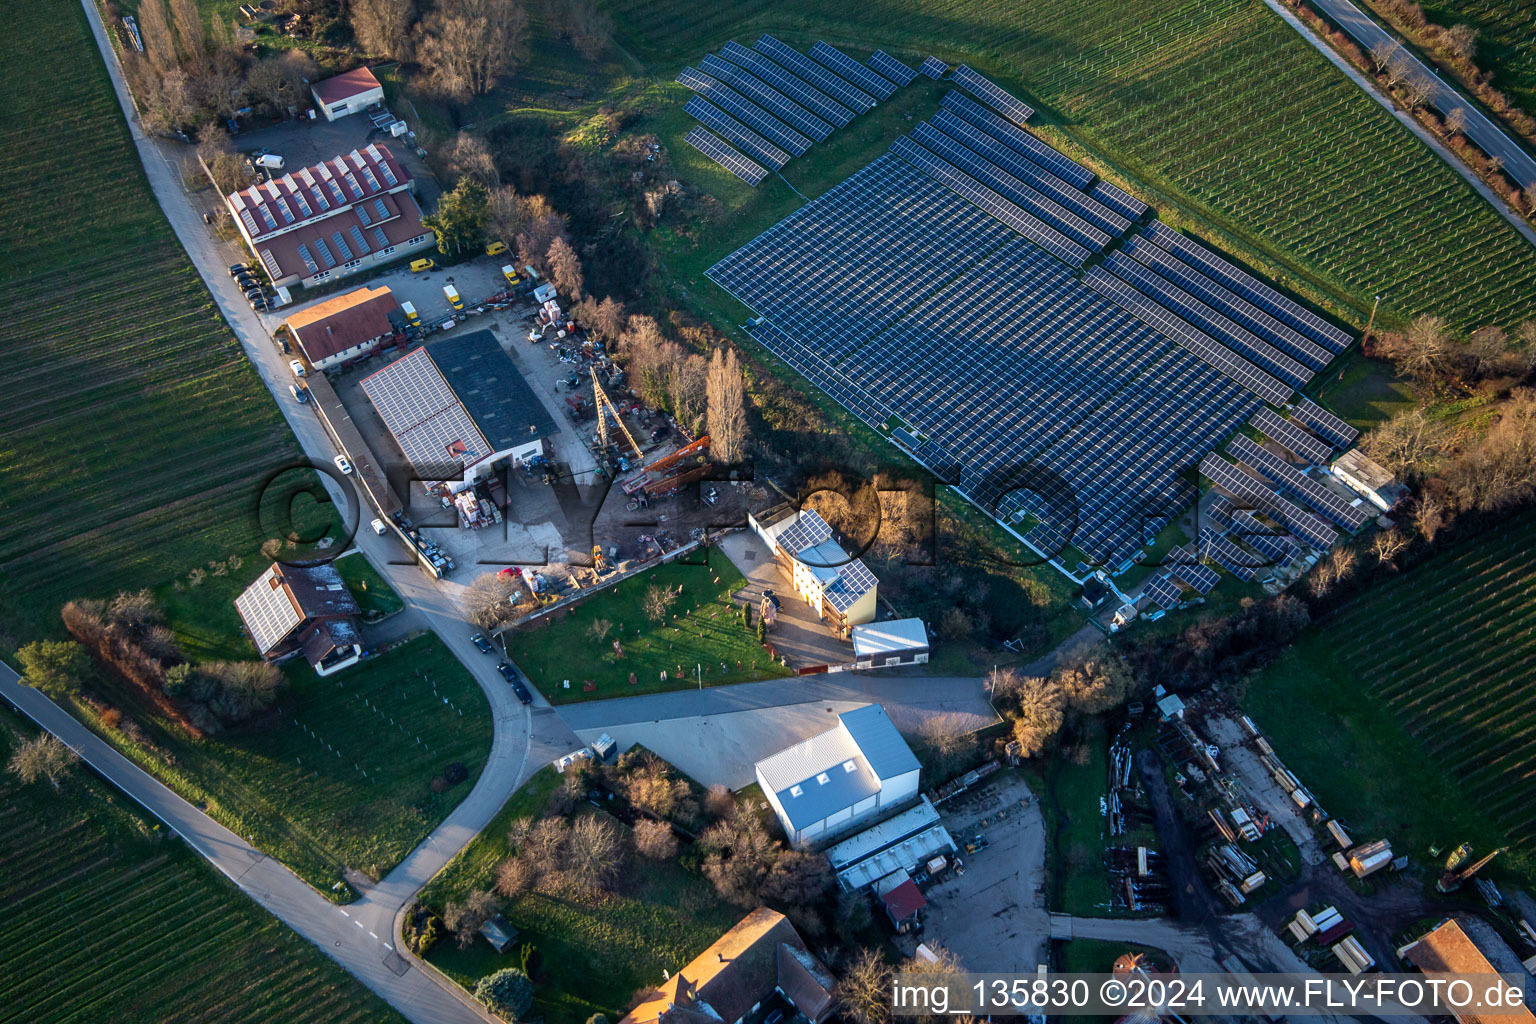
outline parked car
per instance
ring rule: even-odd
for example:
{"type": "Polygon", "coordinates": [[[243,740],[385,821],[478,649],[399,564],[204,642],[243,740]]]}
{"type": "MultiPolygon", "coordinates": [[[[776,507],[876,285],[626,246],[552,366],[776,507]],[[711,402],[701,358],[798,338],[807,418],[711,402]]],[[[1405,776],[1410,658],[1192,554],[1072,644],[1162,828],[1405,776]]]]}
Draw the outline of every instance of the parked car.
{"type": "Polygon", "coordinates": [[[494,647],[482,632],[471,635],[471,641],[481,653],[490,654],[494,653],[494,647]]]}
{"type": "Polygon", "coordinates": [[[289,362],[290,370],[298,377],[303,377],[307,376],[307,372],[301,360],[294,359],[289,362]]]}
{"type": "Polygon", "coordinates": [[[234,277],[241,273],[251,273],[254,269],[244,262],[229,266],[230,277],[234,277]]]}
{"type": "Polygon", "coordinates": [[[411,261],[410,270],[413,273],[426,271],[434,268],[435,263],[430,257],[411,261]]]}
{"type": "Polygon", "coordinates": [[[352,475],[353,471],[352,465],[344,455],[337,455],[333,461],[339,471],[345,475],[352,475]]]}
{"type": "Polygon", "coordinates": [[[530,692],[521,681],[514,680],[512,683],[512,688],[522,704],[527,705],[532,704],[532,696],[530,692]]]}
{"type": "Polygon", "coordinates": [[[376,534],[383,537],[387,532],[387,526],[383,519],[379,518],[374,518],[371,522],[371,527],[376,534]]]}
{"type": "Polygon", "coordinates": [[[290,385],[289,389],[294,398],[301,404],[306,404],[309,400],[309,393],[307,389],[298,385],[290,385]]]}
{"type": "Polygon", "coordinates": [[[260,283],[255,274],[249,271],[242,271],[234,275],[234,280],[242,287],[257,285],[260,283]]]}

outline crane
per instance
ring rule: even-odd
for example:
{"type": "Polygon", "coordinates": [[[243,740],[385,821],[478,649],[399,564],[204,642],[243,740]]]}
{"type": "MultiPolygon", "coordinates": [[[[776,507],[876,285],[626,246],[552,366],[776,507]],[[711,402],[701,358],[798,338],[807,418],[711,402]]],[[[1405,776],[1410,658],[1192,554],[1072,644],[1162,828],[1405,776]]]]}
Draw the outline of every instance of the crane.
{"type": "Polygon", "coordinates": [[[634,452],[637,460],[643,459],[643,452],[625,424],[620,414],[598,380],[596,366],[590,368],[593,386],[595,410],[597,414],[597,429],[601,447],[606,450],[610,443],[607,420],[607,415],[611,414],[623,435],[634,452]]]}

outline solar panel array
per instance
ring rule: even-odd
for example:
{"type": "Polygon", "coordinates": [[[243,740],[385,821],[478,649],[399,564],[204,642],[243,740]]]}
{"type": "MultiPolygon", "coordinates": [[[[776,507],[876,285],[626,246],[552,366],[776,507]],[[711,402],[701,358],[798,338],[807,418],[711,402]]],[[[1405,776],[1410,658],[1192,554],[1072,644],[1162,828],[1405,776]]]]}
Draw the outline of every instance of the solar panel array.
{"type": "Polygon", "coordinates": [[[702,127],[696,126],[686,136],[686,142],[749,185],[755,187],[767,173],[765,168],[747,157],[702,127]]]}
{"type": "Polygon", "coordinates": [[[811,146],[812,140],[796,131],[719,81],[688,66],[678,77],[678,82],[712,101],[725,111],[794,155],[801,155],[811,146]]]}
{"type": "Polygon", "coordinates": [[[731,40],[720,50],[720,55],[768,83],[815,115],[838,127],[844,126],[852,120],[854,113],[813,86],[806,83],[760,54],[746,48],[731,40]]]}
{"type": "Polygon", "coordinates": [[[1183,601],[1183,594],[1177,583],[1164,574],[1152,579],[1143,589],[1143,595],[1162,608],[1170,610],[1179,606],[1183,601]]]}
{"type": "Polygon", "coordinates": [[[713,54],[704,57],[700,64],[701,69],[740,91],[743,95],[797,130],[817,141],[825,140],[833,130],[832,125],[803,107],[757,77],[713,54]]]}
{"type": "Polygon", "coordinates": [[[1237,510],[1230,500],[1218,494],[1211,497],[1207,506],[1207,514],[1210,520],[1218,526],[1225,528],[1231,526],[1231,516],[1237,510]]]}
{"type": "Polygon", "coordinates": [[[1249,510],[1239,509],[1233,513],[1233,535],[1265,556],[1273,560],[1274,564],[1282,565],[1288,562],[1296,552],[1296,546],[1292,538],[1279,533],[1262,523],[1249,510]]]}
{"type": "Polygon", "coordinates": [[[1353,427],[1335,415],[1323,409],[1311,400],[1303,397],[1297,401],[1292,410],[1292,418],[1302,423],[1315,433],[1334,444],[1339,449],[1346,448],[1352,444],[1358,435],[1358,431],[1353,427]]]}
{"type": "Polygon", "coordinates": [[[1163,224],[1155,223],[1148,227],[1146,234],[1162,247],[1184,256],[1203,271],[1279,319],[1336,352],[1343,352],[1354,340],[1348,333],[1324,320],[1198,243],[1163,224]]]}
{"type": "Polygon", "coordinates": [[[1189,585],[1202,595],[1209,593],[1220,581],[1219,574],[1199,563],[1197,554],[1190,546],[1186,545],[1170,551],[1167,560],[1168,572],[1189,585]]]}
{"type": "Polygon", "coordinates": [[[954,71],[953,80],[958,85],[1014,123],[1023,126],[1034,112],[1032,108],[966,65],[960,65],[954,71]]]}
{"type": "Polygon", "coordinates": [[[868,65],[881,76],[900,86],[907,85],[917,77],[917,72],[881,50],[876,50],[869,59],[868,65]]]}
{"type": "Polygon", "coordinates": [[[1343,497],[1245,436],[1237,436],[1229,447],[1229,452],[1258,471],[1281,489],[1301,500],[1336,523],[1352,531],[1357,530],[1375,517],[1373,507],[1355,504],[1343,497]]]}
{"type": "Polygon", "coordinates": [[[1334,354],[1301,335],[1166,250],[1141,237],[1125,239],[1122,250],[1279,348],[1316,370],[1325,367],[1333,358],[1334,354]]]}
{"type": "Polygon", "coordinates": [[[883,99],[887,98],[895,91],[886,80],[850,57],[823,41],[819,41],[808,51],[810,58],[846,80],[883,99]]]}
{"type": "Polygon", "coordinates": [[[1284,419],[1269,409],[1263,409],[1250,421],[1251,425],[1292,452],[1314,465],[1328,465],[1333,449],[1325,442],[1320,440],[1292,421],[1284,419]]]}
{"type": "Polygon", "coordinates": [[[1231,541],[1208,528],[1202,528],[1199,532],[1198,548],[1202,559],[1214,562],[1225,568],[1240,580],[1252,582],[1257,576],[1257,569],[1264,564],[1264,560],[1244,551],[1231,541]]]}
{"type": "MultiPolygon", "coordinates": [[[[1261,406],[1258,399],[1082,285],[1058,257],[1009,229],[1020,215],[981,194],[970,200],[888,153],[707,270],[707,276],[755,312],[747,330],[763,345],[867,423],[879,428],[894,418],[906,424],[900,440],[919,460],[1047,550],[1070,542],[1084,555],[1113,566],[1129,558],[1198,495],[1183,472],[1261,406]]],[[[909,140],[895,147],[964,187],[966,176],[909,140]]]]}
{"type": "Polygon", "coordinates": [[[754,42],[753,49],[770,58],[855,113],[871,110],[878,101],[867,92],[771,36],[765,33],[754,42]]]}
{"type": "Polygon", "coordinates": [[[1149,211],[1147,204],[1107,181],[1101,180],[1092,187],[1090,193],[1094,198],[1132,220],[1138,220],[1149,211]]]}
{"type": "Polygon", "coordinates": [[[1300,389],[1312,378],[1312,372],[1296,360],[1276,349],[1142,264],[1121,253],[1113,253],[1104,262],[1106,268],[1176,314],[1294,387],[1300,389]]]}
{"type": "Polygon", "coordinates": [[[1080,189],[1086,189],[1094,179],[1094,173],[1028,133],[982,107],[974,101],[952,90],[941,99],[941,106],[992,135],[1049,171],[1080,189]]]}
{"type": "Polygon", "coordinates": [[[685,111],[760,162],[774,169],[782,167],[790,158],[789,154],[700,96],[693,96],[684,107],[685,111]]]}
{"type": "Polygon", "coordinates": [[[1261,480],[1242,470],[1213,451],[1200,461],[1200,472],[1244,505],[1261,511],[1313,546],[1325,551],[1332,548],[1338,539],[1337,531],[1326,521],[1277,494],[1261,480]]]}
{"type": "Polygon", "coordinates": [[[931,55],[924,60],[919,69],[920,73],[935,80],[940,79],[948,70],[948,64],[931,55]]]}

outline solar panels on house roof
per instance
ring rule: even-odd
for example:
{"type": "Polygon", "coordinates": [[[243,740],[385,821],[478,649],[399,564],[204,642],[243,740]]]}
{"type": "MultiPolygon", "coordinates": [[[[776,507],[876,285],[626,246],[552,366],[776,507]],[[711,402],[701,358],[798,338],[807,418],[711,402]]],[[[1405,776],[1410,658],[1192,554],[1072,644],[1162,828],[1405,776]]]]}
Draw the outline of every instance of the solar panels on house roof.
{"type": "Polygon", "coordinates": [[[822,41],[818,41],[809,51],[809,56],[817,62],[837,74],[881,99],[888,98],[894,90],[887,81],[837,49],[822,41]]]}
{"type": "Polygon", "coordinates": [[[750,159],[702,127],[696,126],[686,135],[686,142],[749,185],[755,187],[767,173],[766,169],[750,159]]]}
{"type": "Polygon", "coordinates": [[[948,70],[948,64],[931,55],[924,60],[919,69],[920,73],[935,80],[940,79],[948,70]]]}
{"type": "Polygon", "coordinates": [[[950,91],[941,99],[941,106],[993,136],[1064,180],[1081,189],[1086,189],[1094,178],[1093,173],[1027,132],[982,107],[974,101],[958,92],[950,91]]]}
{"type": "Polygon", "coordinates": [[[1262,410],[1250,420],[1251,425],[1292,452],[1314,465],[1326,466],[1332,454],[1331,446],[1311,434],[1296,423],[1283,418],[1267,408],[1262,410]]]}
{"type": "Polygon", "coordinates": [[[1034,112],[1032,108],[966,65],[956,66],[953,76],[955,83],[1014,123],[1023,126],[1034,112]]]}
{"type": "MultiPolygon", "coordinates": [[[[905,86],[917,77],[917,72],[882,50],[876,50],[869,59],[868,65],[881,76],[898,86],[905,86]]],[[[895,91],[887,86],[886,96],[895,91]]]]}

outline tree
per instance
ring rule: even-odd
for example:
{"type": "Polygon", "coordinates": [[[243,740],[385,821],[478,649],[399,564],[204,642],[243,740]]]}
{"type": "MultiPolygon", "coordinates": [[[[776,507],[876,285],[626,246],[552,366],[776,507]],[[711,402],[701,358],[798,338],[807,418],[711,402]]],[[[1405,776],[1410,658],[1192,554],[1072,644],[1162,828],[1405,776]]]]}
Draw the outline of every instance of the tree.
{"type": "Polygon", "coordinates": [[[634,805],[662,818],[674,816],[691,792],[685,780],[670,778],[666,768],[659,763],[633,773],[624,781],[625,794],[634,805]]]}
{"type": "Polygon", "coordinates": [[[834,918],[836,933],[843,938],[848,939],[870,926],[872,919],[868,895],[860,891],[843,891],[838,893],[834,918]]]}
{"type": "Polygon", "coordinates": [[[194,68],[202,68],[207,62],[206,32],[203,18],[194,0],[170,0],[171,15],[175,25],[179,51],[184,65],[194,68]]]}
{"type": "Polygon", "coordinates": [[[1403,81],[1403,85],[1405,98],[1411,108],[1416,108],[1423,105],[1434,92],[1435,81],[1427,72],[1416,70],[1407,75],[1403,81]]]}
{"type": "Polygon", "coordinates": [[[1389,86],[1395,86],[1404,81],[1415,72],[1415,62],[1399,47],[1388,62],[1384,69],[1389,86]]]}
{"type": "Polygon", "coordinates": [[[626,320],[624,305],[609,297],[599,303],[591,295],[575,308],[576,321],[597,340],[606,342],[615,340],[622,334],[626,320]]]}
{"type": "Polygon", "coordinates": [[[1400,412],[1368,432],[1360,445],[1371,458],[1396,475],[1407,478],[1431,474],[1446,454],[1451,441],[1451,429],[1443,419],[1430,416],[1421,408],[1400,412]]]}
{"type": "Polygon", "coordinates": [[[673,588],[663,584],[652,584],[647,588],[643,600],[643,607],[648,618],[653,622],[660,624],[666,620],[681,593],[681,587],[673,588]]]}
{"type": "Polygon", "coordinates": [[[1445,129],[1449,135],[1458,135],[1464,132],[1467,120],[1465,107],[1457,106],[1450,111],[1445,120],[1445,129]]]}
{"type": "Polygon", "coordinates": [[[216,683],[216,694],[209,702],[210,710],[226,721],[239,722],[272,705],[284,687],[286,678],[276,665],[260,661],[226,662],[206,663],[200,672],[216,683]]]}
{"type": "Polygon", "coordinates": [[[1475,60],[1479,31],[1476,27],[1466,23],[1460,23],[1451,27],[1446,34],[1451,51],[1462,60],[1469,61],[1475,60]]]}
{"type": "Polygon", "coordinates": [[[1012,726],[1012,738],[1020,745],[1022,758],[1032,758],[1047,750],[1063,725],[1066,700],[1060,689],[1045,679],[1031,677],[1022,682],[1018,692],[1018,708],[1012,726]]]}
{"type": "Polygon", "coordinates": [[[700,835],[697,846],[706,853],[702,871],[725,899],[743,906],[755,905],[759,901],[762,883],[775,858],[776,845],[755,813],[746,809],[740,809],[729,817],[713,824],[700,835]]]}
{"type": "Polygon", "coordinates": [[[1370,48],[1370,56],[1378,72],[1386,72],[1391,65],[1401,49],[1401,45],[1394,40],[1384,38],[1370,48]]]}
{"type": "Polygon", "coordinates": [[[715,349],[710,361],[706,385],[707,420],[712,453],[720,462],[735,463],[745,458],[748,438],[748,427],[745,410],[743,377],[733,348],[715,349]]]}
{"type": "Polygon", "coordinates": [[[165,0],[143,0],[137,10],[137,21],[145,49],[145,55],[154,72],[162,76],[171,70],[179,68],[175,37],[165,0]]]}
{"type": "Polygon", "coordinates": [[[261,59],[248,73],[246,84],[251,96],[268,107],[272,112],[280,114],[305,104],[309,95],[307,80],[313,80],[318,72],[314,60],[302,50],[286,50],[280,53],[261,59]]]}
{"type": "Polygon", "coordinates": [[[589,638],[599,644],[604,643],[611,634],[614,627],[611,620],[599,617],[593,620],[588,626],[586,632],[589,638]]]}
{"type": "Polygon", "coordinates": [[[372,55],[406,60],[412,57],[411,32],[417,13],[414,0],[350,0],[349,15],[355,38],[364,51],[372,55]]]}
{"type": "MultiPolygon", "coordinates": [[[[483,185],[488,190],[487,224],[490,223],[490,196],[500,189],[500,177],[494,158],[482,137],[465,131],[460,131],[446,151],[446,162],[456,178],[471,178],[483,185]]],[[[513,237],[510,233],[505,238],[513,237]]]]}
{"type": "Polygon", "coordinates": [[[666,822],[643,818],[636,822],[634,829],[634,842],[636,850],[641,856],[651,860],[666,861],[675,858],[679,849],[679,842],[670,825],[666,822]]]}
{"type": "Polygon", "coordinates": [[[199,157],[215,187],[223,196],[244,188],[251,183],[244,161],[234,149],[228,134],[222,124],[211,122],[199,132],[197,151],[199,157]]]}
{"type": "Polygon", "coordinates": [[[78,759],[74,751],[49,733],[44,733],[21,742],[14,750],[8,764],[8,770],[24,784],[30,784],[40,779],[46,779],[56,792],[61,789],[63,780],[78,759]]]}
{"type": "Polygon", "coordinates": [[[17,658],[23,668],[21,682],[38,689],[56,699],[79,692],[90,666],[90,660],[81,644],[73,641],[33,641],[17,649],[17,658]]]}
{"type": "Polygon", "coordinates": [[[833,880],[830,864],[824,854],[798,850],[790,850],[780,854],[769,869],[762,885],[761,894],[764,899],[793,907],[809,907],[821,900],[831,888],[833,880]]]}
{"type": "Polygon", "coordinates": [[[531,265],[542,274],[549,275],[548,255],[555,238],[569,239],[568,225],[565,218],[555,210],[542,195],[525,198],[520,205],[521,226],[514,239],[520,261],[526,265],[531,265]]]}
{"type": "Polygon", "coordinates": [[[865,948],[861,950],[844,972],[837,986],[837,996],[844,1011],[861,1024],[886,1024],[890,1019],[890,995],[894,972],[878,951],[865,948]]]}
{"type": "Polygon", "coordinates": [[[1402,340],[1400,351],[1391,354],[1402,371],[1422,380],[1432,380],[1442,375],[1450,365],[1453,353],[1449,325],[1443,317],[1430,315],[1422,315],[1414,319],[1402,340]]]}
{"type": "Polygon", "coordinates": [[[613,31],[613,24],[610,18],[599,9],[594,0],[564,0],[559,4],[560,16],[560,34],[571,42],[582,58],[592,61],[601,56],[610,43],[613,31]]]}
{"type": "Polygon", "coordinates": [[[580,260],[574,249],[564,237],[556,237],[552,242],[546,255],[551,280],[558,291],[574,301],[580,299],[584,283],[584,274],[580,260]]]}
{"type": "Polygon", "coordinates": [[[495,889],[502,896],[514,900],[532,890],[540,875],[540,868],[530,859],[523,856],[515,856],[504,859],[497,867],[495,889]]]}
{"type": "Polygon", "coordinates": [[[454,189],[440,197],[437,211],[421,220],[434,231],[438,240],[438,250],[444,254],[457,253],[467,249],[478,248],[482,243],[489,214],[487,189],[480,182],[470,178],[460,180],[454,189]]]}
{"type": "Polygon", "coordinates": [[[514,1024],[525,1020],[532,1006],[534,995],[533,985],[524,971],[518,968],[507,967],[483,977],[477,982],[474,992],[475,997],[497,1015],[514,1024]]]}
{"type": "Polygon", "coordinates": [[[444,95],[458,99],[487,94],[501,76],[516,68],[528,55],[528,19],[526,11],[516,0],[441,0],[418,26],[416,48],[417,60],[429,70],[430,81],[444,95]]]}
{"type": "Polygon", "coordinates": [[[1119,705],[1127,698],[1135,681],[1119,658],[1108,652],[1086,649],[1070,655],[1067,663],[1057,669],[1052,677],[1070,708],[1085,714],[1097,714],[1119,705]]]}
{"type": "Polygon", "coordinates": [[[713,818],[722,818],[734,812],[736,808],[735,795],[727,785],[716,783],[708,787],[704,796],[703,807],[706,814],[713,818]]]}
{"type": "Polygon", "coordinates": [[[1393,529],[1380,532],[1374,536],[1372,543],[1372,550],[1377,562],[1390,568],[1395,568],[1395,558],[1408,547],[1410,540],[1401,530],[1393,529]]]}
{"type": "MultiPolygon", "coordinates": [[[[953,992],[964,970],[958,958],[951,952],[941,947],[935,947],[930,944],[932,958],[914,957],[903,962],[898,969],[895,985],[901,984],[900,977],[922,978],[925,985],[931,985],[935,983],[948,984],[953,992]]],[[[914,1024],[937,1024],[941,1021],[950,1024],[952,1018],[935,1010],[902,1017],[903,1024],[910,1020],[914,1024]]]]}
{"type": "Polygon", "coordinates": [[[1427,542],[1432,543],[1439,532],[1446,524],[1447,516],[1445,506],[1433,496],[1425,495],[1419,501],[1413,513],[1414,528],[1427,542]]]}
{"type": "Polygon", "coordinates": [[[937,780],[951,778],[975,759],[977,751],[976,737],[963,716],[955,714],[941,714],[925,719],[921,731],[922,745],[931,769],[930,776],[937,780]]]}
{"type": "Polygon", "coordinates": [[[445,907],[443,918],[445,926],[455,932],[460,949],[467,949],[472,945],[479,928],[499,912],[499,903],[492,892],[477,889],[470,892],[464,901],[449,901],[445,907]]]}
{"type": "Polygon", "coordinates": [[[521,593],[521,587],[516,580],[499,574],[487,572],[475,578],[466,589],[465,606],[469,617],[480,629],[490,629],[505,621],[511,616],[514,605],[511,599],[521,593]]]}
{"type": "Polygon", "coordinates": [[[609,816],[601,814],[585,814],[577,817],[571,829],[566,869],[573,879],[588,889],[603,890],[617,877],[623,862],[623,848],[621,827],[609,816]]]}
{"type": "Polygon", "coordinates": [[[1467,354],[1472,362],[1474,375],[1481,377],[1497,373],[1503,366],[1509,353],[1509,338],[1501,327],[1489,325],[1473,331],[1469,338],[1467,346],[1467,354]]]}
{"type": "Polygon", "coordinates": [[[1353,573],[1358,558],[1351,548],[1341,546],[1334,549],[1327,558],[1320,560],[1313,570],[1310,581],[1311,592],[1318,598],[1326,597],[1337,585],[1346,581],[1353,573]]]}

